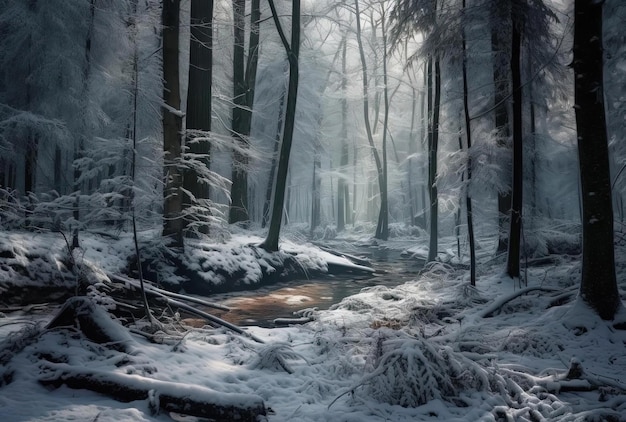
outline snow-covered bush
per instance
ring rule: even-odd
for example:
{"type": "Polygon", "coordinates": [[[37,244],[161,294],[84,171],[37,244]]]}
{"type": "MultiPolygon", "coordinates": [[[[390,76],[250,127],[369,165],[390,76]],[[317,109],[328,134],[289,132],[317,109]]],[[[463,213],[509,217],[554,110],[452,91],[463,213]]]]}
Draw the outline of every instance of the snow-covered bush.
{"type": "Polygon", "coordinates": [[[537,357],[543,357],[554,356],[563,351],[563,347],[556,337],[546,335],[534,330],[520,330],[513,331],[503,342],[501,349],[515,354],[532,356],[537,357]]]}
{"type": "Polygon", "coordinates": [[[282,343],[274,343],[265,346],[257,352],[257,355],[250,364],[250,369],[267,369],[273,371],[283,371],[292,374],[294,371],[286,360],[297,359],[301,357],[298,354],[294,352],[288,344],[282,343]]]}
{"type": "Polygon", "coordinates": [[[448,347],[436,346],[423,339],[408,338],[400,333],[387,330],[388,339],[383,336],[375,342],[373,353],[375,365],[373,371],[358,384],[365,386],[364,393],[373,399],[394,405],[413,407],[424,404],[433,399],[450,399],[464,392],[489,390],[489,382],[486,370],[448,347]]]}

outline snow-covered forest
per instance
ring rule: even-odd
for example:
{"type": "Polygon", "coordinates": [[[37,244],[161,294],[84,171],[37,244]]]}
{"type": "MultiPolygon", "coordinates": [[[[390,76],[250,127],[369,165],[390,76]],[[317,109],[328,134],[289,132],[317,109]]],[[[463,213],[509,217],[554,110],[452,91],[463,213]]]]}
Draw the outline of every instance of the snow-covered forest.
{"type": "Polygon", "coordinates": [[[0,421],[235,421],[626,421],[626,220],[626,75],[626,4],[621,0],[63,0],[0,0],[0,421]]]}

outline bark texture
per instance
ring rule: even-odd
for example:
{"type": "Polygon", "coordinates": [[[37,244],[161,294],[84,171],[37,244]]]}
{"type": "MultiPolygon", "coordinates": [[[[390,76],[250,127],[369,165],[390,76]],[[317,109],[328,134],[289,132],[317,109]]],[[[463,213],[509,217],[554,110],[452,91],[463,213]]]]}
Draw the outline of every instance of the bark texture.
{"type": "Polygon", "coordinates": [[[582,278],[580,288],[580,296],[588,304],[605,320],[613,319],[621,303],[616,282],[613,231],[613,218],[608,145],[603,93],[602,3],[591,0],[575,0],[574,56],[573,63],[575,74],[575,103],[581,183],[583,242],[582,278]]]}

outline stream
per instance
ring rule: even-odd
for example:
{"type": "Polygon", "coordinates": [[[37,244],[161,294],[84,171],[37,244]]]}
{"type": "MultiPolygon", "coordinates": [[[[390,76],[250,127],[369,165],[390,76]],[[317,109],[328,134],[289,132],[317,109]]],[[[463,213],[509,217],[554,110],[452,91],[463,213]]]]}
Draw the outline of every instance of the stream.
{"type": "Polygon", "coordinates": [[[327,309],[334,304],[339,303],[343,298],[359,293],[364,287],[379,286],[394,287],[416,278],[425,263],[417,259],[402,256],[400,250],[384,249],[377,247],[353,247],[349,253],[370,261],[370,265],[376,272],[370,276],[357,276],[351,275],[288,281],[263,287],[256,290],[212,295],[209,300],[231,307],[229,312],[210,310],[212,314],[237,325],[244,326],[252,325],[270,328],[276,326],[273,321],[277,318],[294,318],[294,312],[308,308],[327,309]]]}

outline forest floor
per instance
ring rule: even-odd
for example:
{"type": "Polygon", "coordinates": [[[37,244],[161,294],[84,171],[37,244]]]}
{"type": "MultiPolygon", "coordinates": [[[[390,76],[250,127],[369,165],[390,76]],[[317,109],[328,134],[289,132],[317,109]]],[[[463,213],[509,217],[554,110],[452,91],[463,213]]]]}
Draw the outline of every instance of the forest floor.
{"type": "MultiPolygon", "coordinates": [[[[177,312],[163,319],[161,330],[147,336],[145,320],[126,321],[126,329],[102,310],[114,305],[87,289],[99,303],[93,321],[77,318],[82,324],[51,323],[61,306],[40,304],[38,297],[21,298],[31,306],[7,307],[0,318],[0,421],[201,421],[210,419],[172,411],[171,402],[176,394],[231,409],[260,409],[267,421],[543,421],[626,421],[626,330],[622,330],[626,312],[622,309],[615,322],[602,321],[576,297],[580,274],[580,256],[561,253],[530,258],[521,284],[504,276],[502,259],[489,259],[490,248],[483,248],[476,287],[469,286],[467,270],[454,262],[454,239],[445,239],[443,262],[427,266],[415,280],[393,287],[370,287],[326,310],[306,310],[310,323],[270,329],[247,326],[241,334],[224,327],[190,328],[177,312]],[[88,322],[101,326],[112,342],[89,336],[88,322]],[[113,386],[126,385],[128,403],[111,398],[113,386]],[[129,393],[135,390],[146,390],[145,399],[129,393]]],[[[7,233],[0,246],[0,283],[14,289],[20,280],[45,287],[53,278],[73,292],[75,285],[62,263],[63,242],[26,233],[7,233]]],[[[86,282],[98,285],[109,273],[125,271],[133,245],[125,240],[86,238],[80,264],[89,269],[86,282]]],[[[373,247],[401,247],[409,254],[423,255],[424,237],[407,237],[372,243],[359,233],[341,237],[340,242],[362,242],[373,247]]],[[[285,246],[301,248],[293,253],[307,257],[313,266],[324,267],[324,254],[297,237],[285,246]]],[[[617,275],[623,300],[626,292],[626,245],[616,244],[617,275]]],[[[236,236],[229,240],[229,250],[256,242],[256,237],[236,236]]],[[[213,257],[231,262],[251,262],[225,253],[213,257]]]]}

